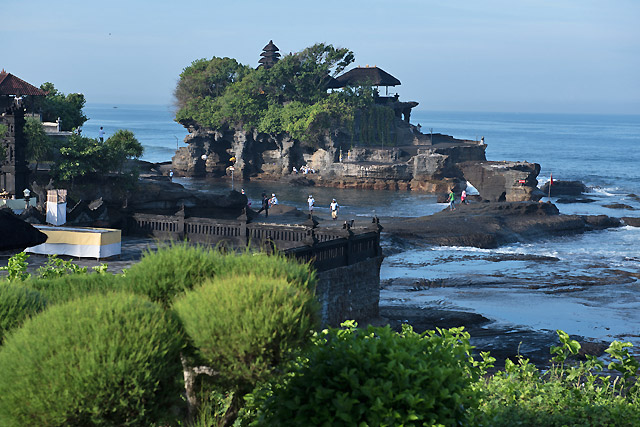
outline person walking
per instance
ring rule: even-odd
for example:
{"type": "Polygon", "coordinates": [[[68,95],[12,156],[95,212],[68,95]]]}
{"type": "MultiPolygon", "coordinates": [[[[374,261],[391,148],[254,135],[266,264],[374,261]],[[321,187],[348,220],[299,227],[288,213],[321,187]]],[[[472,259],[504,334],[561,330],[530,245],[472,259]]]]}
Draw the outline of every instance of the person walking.
{"type": "Polygon", "coordinates": [[[466,190],[463,190],[461,194],[461,204],[468,204],[467,199],[467,195],[466,190]]]}
{"type": "Polygon", "coordinates": [[[170,170],[168,175],[169,177],[170,182],[172,182],[173,177],[174,173],[173,170],[170,170]]]}
{"type": "Polygon", "coordinates": [[[263,192],[262,195],[262,203],[261,207],[257,212],[258,214],[264,210],[265,212],[265,217],[268,217],[269,203],[269,199],[267,196],[265,192],[263,192]]]}
{"type": "Polygon", "coordinates": [[[451,190],[448,197],[449,204],[450,210],[455,210],[455,195],[453,191],[454,190],[451,190]]]}
{"type": "Polygon", "coordinates": [[[332,219],[335,220],[337,219],[338,212],[339,210],[339,206],[335,198],[332,201],[331,205],[330,203],[330,208],[332,219]]]}
{"type": "Polygon", "coordinates": [[[101,126],[98,132],[98,136],[100,140],[100,142],[104,142],[104,138],[105,132],[102,126],[101,126]]]}
{"type": "Polygon", "coordinates": [[[309,214],[312,215],[313,213],[313,209],[315,202],[315,201],[312,195],[310,194],[307,201],[308,203],[309,214]]]}

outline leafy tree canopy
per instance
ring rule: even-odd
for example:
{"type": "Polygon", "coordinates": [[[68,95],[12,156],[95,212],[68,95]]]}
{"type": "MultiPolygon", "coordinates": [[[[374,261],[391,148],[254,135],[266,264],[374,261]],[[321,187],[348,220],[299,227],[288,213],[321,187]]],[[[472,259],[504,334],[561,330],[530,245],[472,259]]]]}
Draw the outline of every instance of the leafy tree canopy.
{"type": "Polygon", "coordinates": [[[82,111],[86,101],[84,95],[80,93],[73,93],[66,95],[55,88],[53,83],[45,82],[39,87],[43,90],[49,92],[46,96],[36,101],[36,108],[40,109],[42,113],[44,121],[55,122],[59,116],[61,120],[61,130],[70,131],[75,128],[82,126],[88,119],[82,111]]]}
{"type": "Polygon", "coordinates": [[[72,180],[76,177],[94,173],[104,174],[115,171],[122,174],[127,159],[138,158],[142,155],[143,147],[137,140],[132,132],[127,130],[118,130],[115,134],[104,142],[76,134],[72,134],[60,147],[60,159],[54,164],[52,171],[55,177],[60,180],[72,180]]]}
{"type": "Polygon", "coordinates": [[[225,127],[255,129],[261,132],[273,133],[288,132],[294,137],[312,145],[330,129],[340,128],[347,132],[353,132],[353,125],[357,110],[369,108],[373,103],[373,91],[368,88],[346,88],[341,92],[327,93],[327,85],[333,77],[339,74],[354,61],[354,53],[348,49],[321,43],[309,47],[300,52],[286,55],[270,69],[261,68],[255,69],[239,64],[235,59],[214,57],[210,60],[203,59],[195,61],[182,72],[175,93],[178,110],[175,120],[183,124],[193,124],[214,129],[221,129],[225,127]]]}

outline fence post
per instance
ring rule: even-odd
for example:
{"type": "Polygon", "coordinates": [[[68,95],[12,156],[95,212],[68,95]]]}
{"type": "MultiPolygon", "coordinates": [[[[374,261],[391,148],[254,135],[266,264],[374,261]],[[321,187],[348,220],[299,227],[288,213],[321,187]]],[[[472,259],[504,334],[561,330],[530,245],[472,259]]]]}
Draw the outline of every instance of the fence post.
{"type": "Polygon", "coordinates": [[[177,231],[179,239],[181,240],[185,239],[186,235],[185,230],[185,208],[184,204],[183,204],[180,210],[176,213],[177,223],[177,231]]]}

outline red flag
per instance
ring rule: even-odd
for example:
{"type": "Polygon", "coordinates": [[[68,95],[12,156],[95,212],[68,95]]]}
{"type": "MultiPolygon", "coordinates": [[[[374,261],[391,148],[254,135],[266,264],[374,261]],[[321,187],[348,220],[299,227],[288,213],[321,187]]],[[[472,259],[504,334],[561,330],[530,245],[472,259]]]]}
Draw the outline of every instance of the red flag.
{"type": "Polygon", "coordinates": [[[553,185],[553,181],[552,172],[550,175],[550,185],[553,185]]]}

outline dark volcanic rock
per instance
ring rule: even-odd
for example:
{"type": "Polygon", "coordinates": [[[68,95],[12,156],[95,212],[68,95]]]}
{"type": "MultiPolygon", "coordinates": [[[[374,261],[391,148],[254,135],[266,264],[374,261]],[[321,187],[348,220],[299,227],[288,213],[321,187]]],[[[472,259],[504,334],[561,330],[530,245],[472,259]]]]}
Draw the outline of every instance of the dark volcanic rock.
{"type": "Polygon", "coordinates": [[[603,205],[603,207],[606,207],[612,209],[620,209],[631,210],[635,210],[635,208],[629,205],[620,203],[613,203],[611,204],[603,205]]]}
{"type": "Polygon", "coordinates": [[[574,198],[568,198],[565,197],[561,198],[557,198],[556,203],[562,204],[583,203],[591,203],[595,201],[594,199],[578,197],[574,198]]]}
{"type": "MultiPolygon", "coordinates": [[[[560,180],[556,181],[554,180],[551,186],[551,196],[557,196],[561,195],[570,196],[578,196],[587,191],[587,187],[583,183],[579,181],[564,181],[560,180]]],[[[549,182],[548,182],[540,189],[545,195],[549,195],[549,182]]]]}
{"type": "Polygon", "coordinates": [[[620,219],[616,218],[609,217],[605,215],[589,215],[587,216],[581,216],[584,220],[586,225],[593,229],[602,229],[609,228],[618,227],[622,225],[620,219]]]}
{"type": "Polygon", "coordinates": [[[558,235],[573,234],[595,229],[620,226],[619,220],[605,216],[560,215],[556,206],[549,203],[525,202],[502,202],[462,205],[458,205],[454,211],[445,210],[429,216],[385,223],[385,232],[408,239],[417,239],[426,243],[444,246],[468,246],[484,248],[494,248],[504,244],[558,235]]]}
{"type": "Polygon", "coordinates": [[[10,209],[0,209],[0,236],[3,236],[0,240],[0,250],[21,249],[28,247],[35,246],[46,242],[47,235],[38,230],[30,224],[20,219],[11,212],[10,209]]]}
{"type": "Polygon", "coordinates": [[[627,225],[635,227],[640,227],[640,218],[636,217],[622,217],[621,220],[627,225]]]}

